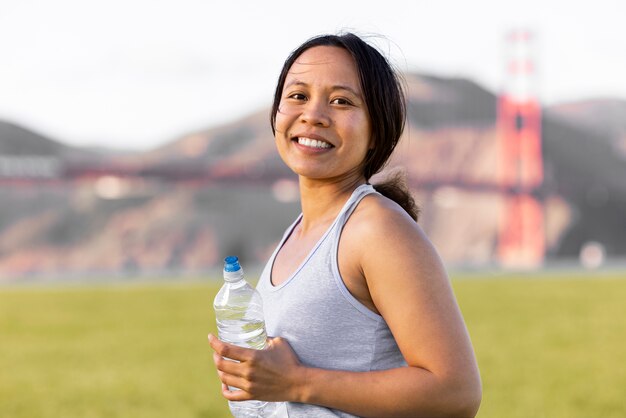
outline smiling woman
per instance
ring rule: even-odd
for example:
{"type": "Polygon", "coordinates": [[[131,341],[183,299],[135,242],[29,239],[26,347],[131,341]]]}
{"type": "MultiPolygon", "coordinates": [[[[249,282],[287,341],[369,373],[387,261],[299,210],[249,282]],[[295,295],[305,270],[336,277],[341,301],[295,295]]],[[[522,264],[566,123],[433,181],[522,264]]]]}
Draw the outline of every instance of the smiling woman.
{"type": "Polygon", "coordinates": [[[398,78],[382,54],[354,34],[318,36],[304,43],[287,58],[277,85],[271,117],[276,146],[283,161],[298,175],[302,213],[286,232],[270,258],[257,284],[264,303],[269,346],[260,351],[237,347],[209,337],[225,398],[232,401],[255,399],[286,402],[289,417],[352,417],[357,416],[470,417],[476,414],[481,397],[480,379],[471,343],[444,268],[434,248],[416,222],[418,211],[405,185],[396,179],[371,186],[370,177],[380,171],[391,155],[403,131],[405,116],[404,96],[398,78]],[[228,386],[242,389],[233,392],[228,386]]]}
{"type": "Polygon", "coordinates": [[[346,50],[328,46],[319,46],[307,50],[295,60],[287,76],[275,123],[275,133],[277,149],[284,162],[296,173],[305,178],[339,178],[347,176],[360,176],[361,166],[367,152],[371,147],[370,140],[371,136],[367,108],[362,96],[355,62],[346,50]]]}

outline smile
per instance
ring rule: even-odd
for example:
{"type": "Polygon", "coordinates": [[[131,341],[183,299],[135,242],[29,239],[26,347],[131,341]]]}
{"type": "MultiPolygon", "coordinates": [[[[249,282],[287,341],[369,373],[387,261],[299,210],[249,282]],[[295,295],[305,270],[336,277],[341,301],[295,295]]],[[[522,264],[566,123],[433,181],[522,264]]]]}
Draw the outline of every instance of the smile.
{"type": "Polygon", "coordinates": [[[312,139],[304,137],[298,137],[297,140],[299,144],[307,147],[321,149],[330,148],[333,146],[332,145],[326,142],[320,140],[312,139]]]}

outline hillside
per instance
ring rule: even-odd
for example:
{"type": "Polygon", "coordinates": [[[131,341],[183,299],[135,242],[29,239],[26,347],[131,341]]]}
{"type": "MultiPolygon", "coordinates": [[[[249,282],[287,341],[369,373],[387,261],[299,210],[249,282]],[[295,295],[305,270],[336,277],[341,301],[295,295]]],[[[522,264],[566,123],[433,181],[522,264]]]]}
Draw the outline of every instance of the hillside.
{"type": "Polygon", "coordinates": [[[550,115],[565,123],[574,125],[579,129],[584,129],[594,134],[600,134],[603,138],[608,139],[614,147],[616,151],[626,155],[626,100],[608,99],[597,99],[571,103],[564,103],[552,106],[547,110],[550,115]]]}
{"type": "Polygon", "coordinates": [[[59,142],[54,140],[15,124],[3,121],[0,121],[0,155],[34,155],[57,156],[61,155],[71,148],[59,142]]]}
{"type": "MultiPolygon", "coordinates": [[[[75,170],[89,174],[50,182],[0,183],[0,277],[47,274],[105,274],[129,272],[202,271],[214,268],[223,254],[235,252],[252,265],[263,261],[299,210],[294,176],[278,158],[269,126],[267,108],[236,122],[188,134],[150,152],[126,154],[72,148],[10,124],[0,124],[0,151],[5,155],[51,155],[72,163],[75,170]],[[90,167],[120,170],[97,175],[90,167]]],[[[493,263],[503,196],[494,186],[498,156],[495,125],[495,95],[469,80],[410,74],[406,76],[409,104],[408,127],[389,168],[403,167],[423,212],[420,222],[448,265],[483,266],[493,263]]],[[[542,125],[546,182],[538,194],[544,204],[549,259],[576,258],[582,246],[589,241],[601,242],[610,258],[626,256],[626,238],[623,227],[626,210],[626,157],[619,151],[623,138],[623,101],[591,101],[544,109],[542,125]],[[596,121],[605,108],[620,120],[596,121]]]]}

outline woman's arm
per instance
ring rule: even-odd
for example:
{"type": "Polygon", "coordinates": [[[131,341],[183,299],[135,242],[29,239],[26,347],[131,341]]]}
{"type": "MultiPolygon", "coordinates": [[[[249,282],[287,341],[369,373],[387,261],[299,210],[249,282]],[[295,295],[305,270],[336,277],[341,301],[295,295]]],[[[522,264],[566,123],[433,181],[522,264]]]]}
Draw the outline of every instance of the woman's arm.
{"type": "Polygon", "coordinates": [[[300,364],[289,344],[283,339],[271,339],[267,349],[258,351],[232,346],[211,338],[211,344],[216,352],[214,359],[222,382],[245,390],[232,392],[224,387],[224,396],[230,400],[261,399],[271,401],[289,401],[317,404],[345,411],[362,417],[474,417],[481,399],[480,379],[470,341],[448,279],[437,254],[417,225],[391,203],[382,198],[368,199],[357,208],[344,232],[340,249],[340,266],[351,265],[364,277],[374,305],[387,322],[409,367],[381,371],[361,372],[326,370],[306,367],[300,364]],[[238,364],[221,357],[236,359],[238,364]]]}
{"type": "Polygon", "coordinates": [[[457,389],[449,382],[441,381],[433,374],[424,369],[413,367],[367,372],[352,372],[311,368],[301,365],[287,341],[281,338],[272,338],[266,350],[246,349],[222,342],[212,335],[208,339],[215,352],[214,359],[222,385],[223,396],[230,401],[238,401],[256,399],[271,401],[285,401],[315,404],[345,411],[363,417],[448,417],[474,417],[481,396],[474,391],[468,392],[460,381],[457,389]],[[226,385],[239,387],[243,390],[230,391],[226,385]],[[237,359],[240,363],[224,359],[224,357],[237,359]]]}
{"type": "Polygon", "coordinates": [[[420,416],[471,417],[476,414],[482,394],[480,378],[471,342],[443,265],[435,250],[419,226],[396,204],[380,196],[373,195],[365,198],[357,208],[346,225],[340,241],[339,254],[340,271],[344,280],[355,296],[369,294],[373,307],[386,321],[409,367],[372,373],[359,383],[340,380],[341,376],[335,376],[321,386],[329,389],[312,394],[315,403],[328,404],[323,397],[334,394],[327,385],[355,385],[360,390],[345,399],[354,403],[334,407],[365,416],[420,416]],[[364,283],[368,291],[360,293],[359,288],[350,288],[350,283],[364,283]],[[361,276],[363,280],[350,280],[361,276]]]}

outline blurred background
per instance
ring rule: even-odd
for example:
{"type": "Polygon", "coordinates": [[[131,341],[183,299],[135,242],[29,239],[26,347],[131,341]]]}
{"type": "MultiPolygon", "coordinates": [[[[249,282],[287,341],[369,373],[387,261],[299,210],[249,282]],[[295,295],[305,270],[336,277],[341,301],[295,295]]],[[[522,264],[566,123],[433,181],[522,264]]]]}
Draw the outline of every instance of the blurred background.
{"type": "Polygon", "coordinates": [[[434,243],[450,271],[479,356],[486,392],[484,416],[622,416],[626,413],[616,390],[626,384],[626,375],[610,365],[626,361],[621,335],[626,335],[622,301],[626,292],[626,149],[626,27],[622,21],[626,6],[622,0],[598,0],[592,4],[562,0],[494,1],[317,1],[313,3],[175,0],[87,1],[0,0],[0,284],[35,284],[34,294],[10,285],[0,291],[0,351],[7,374],[0,376],[0,416],[26,416],[227,416],[215,380],[205,389],[206,370],[195,370],[206,354],[204,343],[187,352],[214,324],[208,316],[214,284],[167,288],[87,288],[78,293],[36,288],[40,283],[108,283],[145,278],[219,277],[223,256],[237,253],[249,271],[257,272],[300,209],[296,177],[279,161],[268,122],[273,90],[284,59],[299,43],[316,34],[355,31],[381,49],[404,76],[409,104],[407,129],[388,169],[402,168],[422,211],[419,223],[434,243]],[[44,376],[51,392],[59,379],[76,383],[46,394],[35,383],[44,376]],[[152,404],[173,382],[186,388],[152,404]],[[562,367],[538,384],[536,376],[557,363],[562,367]],[[590,389],[608,386],[614,388],[588,397],[590,389]],[[134,366],[145,380],[133,381],[134,366]],[[90,322],[102,328],[97,336],[90,322]],[[27,402],[38,395],[40,403],[27,402]]]}
{"type": "Polygon", "coordinates": [[[617,20],[623,3],[604,0],[590,10],[565,1],[527,2],[516,7],[500,2],[392,2],[383,6],[375,2],[319,2],[316,7],[298,9],[287,2],[211,4],[197,1],[84,2],[65,0],[52,2],[3,0],[0,18],[0,228],[0,280],[25,277],[202,273],[216,267],[224,254],[237,253],[249,264],[261,264],[299,209],[295,177],[282,164],[275,152],[267,118],[274,85],[284,57],[302,41],[319,33],[352,30],[365,36],[387,54],[406,78],[409,103],[408,127],[391,167],[405,168],[411,187],[424,211],[420,222],[451,268],[540,267],[566,263],[590,268],[623,264],[626,254],[626,82],[626,30],[617,20]]]}

